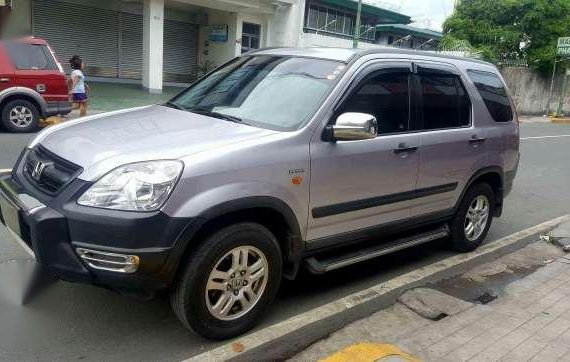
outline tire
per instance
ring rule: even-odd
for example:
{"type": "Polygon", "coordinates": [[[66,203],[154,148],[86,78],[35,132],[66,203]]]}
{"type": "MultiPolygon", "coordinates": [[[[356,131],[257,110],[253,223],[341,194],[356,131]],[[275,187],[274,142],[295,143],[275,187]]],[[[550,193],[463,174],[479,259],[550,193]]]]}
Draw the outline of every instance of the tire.
{"type": "MultiPolygon", "coordinates": [[[[263,226],[253,223],[240,223],[225,228],[206,238],[188,258],[171,293],[171,303],[174,311],[182,323],[197,334],[209,339],[220,340],[231,338],[241,334],[252,328],[264,314],[277,293],[282,278],[282,257],[278,242],[272,233],[263,226]],[[248,271],[243,274],[238,270],[245,269],[242,264],[236,267],[234,255],[243,255],[248,255],[248,271]],[[215,268],[222,272],[223,278],[209,279],[215,268]],[[254,277],[261,275],[259,265],[267,267],[264,276],[254,281],[254,277]],[[257,290],[259,297],[255,297],[250,291],[257,290]],[[242,253],[231,254],[231,252],[239,249],[242,253]],[[246,300],[245,296],[249,296],[250,306],[246,300]],[[213,290],[206,287],[214,286],[213,290]]],[[[243,260],[241,256],[237,260],[243,260]]]]}
{"type": "Polygon", "coordinates": [[[2,124],[9,132],[18,133],[24,133],[36,131],[39,127],[40,114],[36,105],[28,100],[22,99],[17,99],[8,102],[2,107],[1,116],[2,124]]]}
{"type": "Polygon", "coordinates": [[[457,211],[450,224],[451,240],[451,245],[454,250],[461,252],[467,252],[475,250],[482,242],[485,238],[491,225],[495,202],[495,195],[492,188],[487,183],[479,183],[470,187],[463,197],[457,211]],[[476,209],[479,206],[486,202],[486,212],[476,209]],[[470,222],[474,225],[474,229],[469,228],[470,222]],[[468,219],[468,210],[472,216],[468,219]],[[473,221],[479,220],[479,223],[473,221]],[[479,227],[475,227],[478,223],[479,227]],[[476,205],[477,202],[481,203],[476,205]]]}

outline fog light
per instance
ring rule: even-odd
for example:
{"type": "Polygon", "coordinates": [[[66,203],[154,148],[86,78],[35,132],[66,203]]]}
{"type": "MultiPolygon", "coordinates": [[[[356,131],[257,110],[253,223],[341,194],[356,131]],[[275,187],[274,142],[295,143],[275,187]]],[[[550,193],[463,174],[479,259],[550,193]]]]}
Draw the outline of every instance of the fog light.
{"type": "Polygon", "coordinates": [[[135,255],[129,255],[106,252],[82,248],[77,248],[76,251],[80,258],[81,258],[86,262],[88,266],[94,269],[102,270],[121,273],[133,273],[137,271],[139,264],[139,257],[135,255]]]}

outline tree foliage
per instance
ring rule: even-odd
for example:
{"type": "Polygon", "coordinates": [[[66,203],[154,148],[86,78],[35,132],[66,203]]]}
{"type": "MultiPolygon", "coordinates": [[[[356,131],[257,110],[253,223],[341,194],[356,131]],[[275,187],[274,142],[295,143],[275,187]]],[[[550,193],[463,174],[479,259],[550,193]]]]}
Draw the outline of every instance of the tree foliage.
{"type": "Polygon", "coordinates": [[[556,52],[557,37],[570,36],[570,0],[463,0],[458,3],[453,14],[446,20],[443,26],[444,37],[443,42],[444,46],[456,40],[462,40],[466,41],[481,54],[484,59],[496,63],[506,59],[526,59],[528,64],[546,73],[551,70],[556,52]]]}

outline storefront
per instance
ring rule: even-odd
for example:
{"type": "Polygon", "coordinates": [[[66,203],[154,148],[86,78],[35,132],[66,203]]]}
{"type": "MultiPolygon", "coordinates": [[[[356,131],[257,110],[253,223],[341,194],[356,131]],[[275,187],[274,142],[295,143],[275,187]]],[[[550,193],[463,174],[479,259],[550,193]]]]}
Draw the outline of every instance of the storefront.
{"type": "Polygon", "coordinates": [[[304,9],[304,0],[73,0],[19,0],[17,6],[13,6],[13,15],[7,31],[11,36],[32,35],[44,38],[51,44],[67,71],[69,71],[67,61],[75,53],[83,58],[87,66],[85,73],[92,80],[140,83],[151,92],[160,92],[164,83],[189,83],[205,72],[244,52],[266,46],[296,46],[304,9]]]}
{"type": "MultiPolygon", "coordinates": [[[[141,80],[143,69],[143,4],[134,2],[98,1],[71,1],[33,0],[32,11],[32,30],[34,35],[48,40],[66,67],[68,59],[75,53],[83,58],[87,66],[85,73],[89,76],[98,77],[141,80]]],[[[185,21],[164,16],[163,80],[169,82],[191,82],[195,76],[198,63],[198,36],[201,23],[200,13],[187,12],[185,21]]]]}

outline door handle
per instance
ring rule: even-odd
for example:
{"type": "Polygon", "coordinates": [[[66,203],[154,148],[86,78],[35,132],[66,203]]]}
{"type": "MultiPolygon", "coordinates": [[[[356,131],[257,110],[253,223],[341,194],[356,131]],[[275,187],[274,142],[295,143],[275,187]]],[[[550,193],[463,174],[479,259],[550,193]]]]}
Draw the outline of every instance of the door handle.
{"type": "Polygon", "coordinates": [[[405,143],[400,143],[397,148],[392,151],[396,154],[406,153],[410,153],[414,152],[418,150],[418,147],[416,146],[407,146],[407,144],[405,143]]]}
{"type": "Polygon", "coordinates": [[[10,80],[10,78],[0,78],[0,82],[3,83],[8,83],[10,80]]]}
{"type": "Polygon", "coordinates": [[[469,141],[470,144],[478,144],[482,143],[486,141],[486,138],[482,138],[477,136],[478,135],[472,135],[471,139],[469,141]]]}

